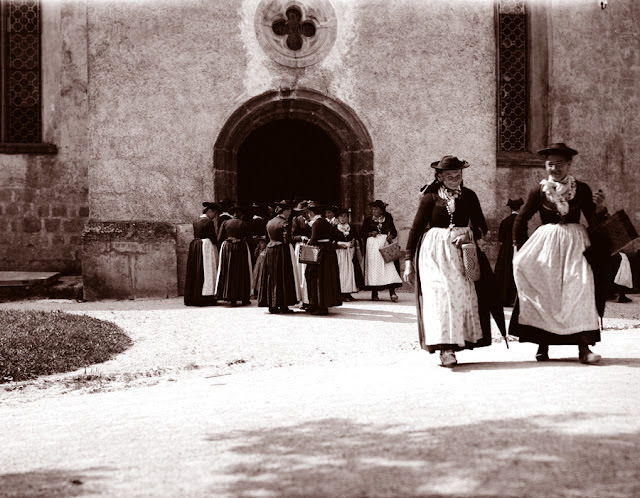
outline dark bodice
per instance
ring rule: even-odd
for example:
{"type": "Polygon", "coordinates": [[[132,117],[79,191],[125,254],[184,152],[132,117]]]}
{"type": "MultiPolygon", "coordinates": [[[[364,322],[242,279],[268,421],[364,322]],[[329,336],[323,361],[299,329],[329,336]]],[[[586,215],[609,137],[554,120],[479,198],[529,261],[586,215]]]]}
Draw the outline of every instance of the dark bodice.
{"type": "Polygon", "coordinates": [[[220,241],[223,241],[227,239],[234,239],[239,240],[246,239],[249,234],[249,229],[248,224],[244,221],[238,218],[232,218],[223,222],[220,231],[220,241]]]}
{"type": "Polygon", "coordinates": [[[289,243],[290,234],[289,231],[289,225],[288,221],[284,218],[280,216],[276,216],[267,223],[266,230],[270,240],[269,246],[277,245],[277,243],[289,243]]]}
{"type": "Polygon", "coordinates": [[[259,216],[255,216],[247,222],[249,227],[249,232],[252,237],[263,237],[267,235],[266,224],[267,226],[267,220],[264,218],[259,216]]]}
{"type": "Polygon", "coordinates": [[[208,216],[204,216],[199,218],[193,222],[194,238],[204,239],[205,238],[209,238],[215,245],[217,242],[216,232],[213,221],[208,216]]]}
{"type": "MultiPolygon", "coordinates": [[[[422,235],[431,228],[447,228],[450,224],[450,216],[447,210],[446,203],[437,193],[426,193],[421,200],[409,234],[407,245],[407,258],[413,258],[419,241],[422,235]]],[[[479,240],[488,229],[477,195],[470,189],[462,187],[462,194],[456,199],[453,220],[454,225],[458,227],[465,227],[471,225],[475,238],[479,240]]]]}
{"type": "Polygon", "coordinates": [[[563,216],[558,212],[554,204],[548,201],[540,184],[529,192],[527,200],[515,220],[513,228],[513,241],[520,248],[528,238],[528,222],[538,211],[542,224],[557,223],[579,223],[581,213],[583,214],[589,226],[596,224],[595,204],[592,197],[592,191],[586,183],[576,181],[576,193],[573,199],[569,201],[569,212],[563,216]]]}
{"type": "Polygon", "coordinates": [[[309,242],[310,245],[317,245],[319,240],[335,240],[335,229],[326,219],[322,218],[318,218],[313,224],[311,228],[311,236],[309,242]]]}
{"type": "Polygon", "coordinates": [[[306,221],[306,219],[302,214],[293,218],[292,225],[292,242],[302,242],[302,235],[310,239],[311,233],[311,228],[306,221]]]}
{"type": "Polygon", "coordinates": [[[379,234],[390,234],[393,238],[397,237],[397,230],[394,223],[393,218],[391,214],[385,211],[384,215],[385,219],[382,224],[377,223],[372,216],[369,216],[364,220],[362,228],[362,236],[366,239],[369,235],[370,232],[376,232],[379,234]]]}

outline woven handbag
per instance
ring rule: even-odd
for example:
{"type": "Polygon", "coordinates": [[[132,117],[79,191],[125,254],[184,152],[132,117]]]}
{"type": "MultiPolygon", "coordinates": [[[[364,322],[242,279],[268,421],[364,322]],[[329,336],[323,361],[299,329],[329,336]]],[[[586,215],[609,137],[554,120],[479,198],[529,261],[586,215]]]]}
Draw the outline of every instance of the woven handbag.
{"type": "Polygon", "coordinates": [[[379,250],[385,263],[389,263],[393,261],[397,260],[401,257],[401,253],[400,246],[398,242],[394,242],[379,248],[379,250]]]}
{"type": "Polygon", "coordinates": [[[474,282],[480,280],[480,266],[475,243],[466,243],[461,245],[465,277],[470,281],[474,282]]]}
{"type": "Polygon", "coordinates": [[[304,264],[319,264],[319,259],[320,247],[311,245],[301,245],[299,252],[299,263],[304,264]]]}

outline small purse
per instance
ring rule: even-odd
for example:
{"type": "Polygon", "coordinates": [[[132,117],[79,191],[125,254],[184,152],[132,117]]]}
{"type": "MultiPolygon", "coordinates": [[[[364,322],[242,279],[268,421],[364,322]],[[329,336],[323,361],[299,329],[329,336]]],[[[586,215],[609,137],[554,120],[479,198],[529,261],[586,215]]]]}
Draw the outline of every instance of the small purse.
{"type": "Polygon", "coordinates": [[[476,243],[466,243],[461,246],[465,277],[470,281],[474,282],[480,280],[480,266],[477,251],[476,243]]]}
{"type": "Polygon", "coordinates": [[[300,247],[298,261],[302,264],[319,264],[319,259],[320,247],[311,245],[301,245],[300,247]]]}
{"type": "Polygon", "coordinates": [[[393,261],[397,260],[401,257],[401,253],[400,246],[397,241],[392,243],[379,248],[379,250],[385,263],[389,263],[393,261]]]}

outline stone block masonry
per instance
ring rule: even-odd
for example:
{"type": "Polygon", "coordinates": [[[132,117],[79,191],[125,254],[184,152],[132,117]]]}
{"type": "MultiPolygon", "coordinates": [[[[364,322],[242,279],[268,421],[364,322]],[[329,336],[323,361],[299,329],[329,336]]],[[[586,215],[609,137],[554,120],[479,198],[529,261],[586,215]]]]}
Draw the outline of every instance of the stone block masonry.
{"type": "Polygon", "coordinates": [[[41,188],[33,189],[21,184],[20,186],[0,187],[0,225],[2,233],[2,242],[0,246],[0,270],[60,271],[69,274],[79,274],[81,270],[80,251],[80,236],[89,215],[88,205],[84,194],[71,193],[64,197],[58,193],[54,195],[41,188]]]}
{"type": "Polygon", "coordinates": [[[176,227],[172,223],[140,221],[123,221],[119,222],[91,222],[86,225],[82,235],[82,267],[84,298],[91,301],[105,298],[132,299],[139,297],[174,297],[178,295],[176,244],[176,227]]]}

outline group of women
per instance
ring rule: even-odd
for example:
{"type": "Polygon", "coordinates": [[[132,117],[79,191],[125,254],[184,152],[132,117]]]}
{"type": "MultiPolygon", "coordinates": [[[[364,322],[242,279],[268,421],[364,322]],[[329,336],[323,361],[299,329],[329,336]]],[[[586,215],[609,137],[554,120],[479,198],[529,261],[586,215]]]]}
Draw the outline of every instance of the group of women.
{"type": "Polygon", "coordinates": [[[478,196],[463,184],[463,172],[471,164],[450,154],[430,164],[436,174],[433,182],[421,189],[421,199],[408,238],[404,273],[401,278],[398,261],[385,262],[379,250],[397,238],[397,231],[386,204],[378,199],[370,204],[372,212],[364,221],[359,235],[349,221],[348,212],[310,202],[292,203],[284,201],[275,204],[274,216],[263,225],[269,242],[253,258],[247,242],[251,233],[239,207],[227,220],[220,222],[220,205],[205,202],[202,216],[194,224],[194,239],[190,246],[185,297],[186,305],[210,305],[219,300],[248,304],[253,287],[259,304],[273,313],[292,313],[290,306],[300,302],[309,314],[326,315],[329,308],[351,299],[351,293],[364,288],[372,290],[371,300],[379,300],[378,291],[388,289],[391,301],[397,301],[395,290],[404,280],[415,284],[419,338],[422,348],[432,353],[439,351],[442,366],[451,367],[457,365],[456,351],[491,345],[490,314],[506,336],[503,308],[504,300],[515,301],[508,332],[522,341],[538,344],[537,361],[549,361],[549,345],[568,344],[578,345],[578,359],[585,364],[597,363],[601,357],[588,348],[600,340],[599,320],[605,307],[596,303],[599,268],[610,257],[599,249],[579,220],[582,213],[590,227],[596,225],[607,215],[602,191],[593,194],[589,186],[570,175],[571,160],[578,152],[562,143],[555,143],[538,152],[545,158],[546,177],[529,191],[526,201],[512,201],[513,216],[500,238],[513,247],[500,256],[511,263],[515,289],[500,295],[494,273],[477,243],[488,231],[478,196]],[[316,262],[303,265],[298,258],[305,244],[319,249],[316,262]],[[528,222],[538,212],[542,225],[529,237],[528,222]],[[470,277],[469,265],[481,268],[478,276],[470,277]]]}
{"type": "MultiPolygon", "coordinates": [[[[509,325],[509,333],[521,341],[539,344],[536,360],[549,361],[549,344],[577,344],[579,361],[588,364],[598,363],[600,356],[588,348],[600,340],[600,334],[597,308],[594,276],[600,264],[606,264],[607,257],[593,245],[584,226],[579,223],[581,212],[591,227],[597,225],[606,214],[603,195],[600,191],[594,195],[588,185],[575,179],[570,173],[571,161],[578,152],[562,143],[555,143],[538,152],[545,157],[546,177],[530,191],[524,204],[513,218],[513,228],[506,243],[514,245],[513,272],[517,297],[509,325]],[[535,213],[539,214],[542,225],[529,237],[527,227],[535,213]]],[[[478,198],[474,192],[462,185],[463,172],[470,164],[451,155],[431,164],[435,171],[435,182],[425,187],[408,239],[404,276],[406,281],[415,281],[419,335],[422,348],[432,353],[440,351],[441,365],[451,368],[457,364],[455,352],[491,344],[485,311],[488,305],[494,317],[498,317],[495,304],[487,301],[487,286],[498,289],[489,265],[483,264],[484,253],[476,248],[481,271],[479,279],[472,280],[466,276],[462,244],[475,244],[488,230],[478,198]]],[[[518,201],[513,208],[521,207],[518,201]]]]}
{"type": "Polygon", "coordinates": [[[203,214],[193,223],[194,237],[189,248],[184,296],[184,304],[192,306],[209,306],[225,300],[233,305],[250,303],[251,297],[257,298],[259,307],[266,307],[271,314],[293,314],[292,306],[297,304],[309,314],[326,315],[331,307],[339,306],[345,301],[355,300],[351,293],[370,288],[372,300],[379,300],[378,290],[388,289],[391,302],[399,299],[394,289],[402,285],[398,261],[385,261],[379,249],[391,243],[397,236],[397,230],[384,202],[377,200],[370,203],[371,215],[365,218],[361,231],[350,223],[349,209],[341,209],[311,201],[290,202],[283,201],[272,204],[272,215],[254,204],[250,211],[237,206],[232,208],[211,202],[203,202],[203,214]],[[300,254],[311,248],[317,253],[314,261],[305,260],[300,254]]]}

